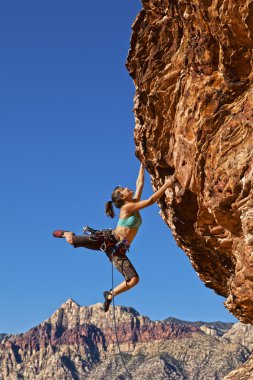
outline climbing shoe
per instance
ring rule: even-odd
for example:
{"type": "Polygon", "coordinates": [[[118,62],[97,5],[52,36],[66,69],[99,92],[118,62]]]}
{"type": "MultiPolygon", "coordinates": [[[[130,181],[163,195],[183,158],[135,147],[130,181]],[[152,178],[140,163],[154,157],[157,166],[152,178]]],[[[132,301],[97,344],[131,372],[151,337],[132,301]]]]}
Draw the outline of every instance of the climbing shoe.
{"type": "Polygon", "coordinates": [[[108,296],[111,295],[112,295],[111,290],[109,291],[104,291],[103,295],[105,300],[103,306],[105,312],[107,312],[109,309],[110,305],[112,301],[112,299],[108,299],[108,296]]]}
{"type": "Polygon", "coordinates": [[[69,232],[70,231],[62,230],[57,230],[53,232],[52,235],[57,238],[64,238],[64,234],[65,232],[69,232]]]}

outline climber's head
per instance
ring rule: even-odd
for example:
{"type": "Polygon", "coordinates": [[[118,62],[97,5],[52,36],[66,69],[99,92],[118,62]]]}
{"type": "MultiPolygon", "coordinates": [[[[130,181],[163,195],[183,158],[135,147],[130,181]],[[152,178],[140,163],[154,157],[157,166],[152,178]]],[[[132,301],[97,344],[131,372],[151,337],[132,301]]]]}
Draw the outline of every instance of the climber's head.
{"type": "MultiPolygon", "coordinates": [[[[118,190],[120,195],[120,198],[125,201],[123,202],[132,201],[132,198],[134,194],[134,191],[133,191],[127,187],[122,187],[120,186],[118,190]]],[[[116,204],[115,206],[117,207],[116,204]]]]}
{"type": "Polygon", "coordinates": [[[113,218],[115,216],[113,208],[113,203],[116,208],[121,208],[127,201],[131,201],[134,193],[132,190],[126,187],[121,186],[117,186],[113,191],[112,195],[111,196],[111,201],[107,202],[105,208],[106,214],[111,217],[113,218]]]}

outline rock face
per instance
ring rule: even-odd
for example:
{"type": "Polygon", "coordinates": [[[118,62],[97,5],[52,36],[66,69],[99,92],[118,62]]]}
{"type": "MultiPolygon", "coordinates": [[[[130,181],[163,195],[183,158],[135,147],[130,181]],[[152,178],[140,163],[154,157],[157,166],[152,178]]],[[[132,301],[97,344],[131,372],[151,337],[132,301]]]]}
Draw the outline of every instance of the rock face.
{"type": "MultiPolygon", "coordinates": [[[[118,353],[113,322],[112,309],[106,315],[102,310],[102,304],[85,307],[80,306],[72,300],[68,300],[49,319],[25,333],[13,335],[7,335],[0,341],[0,380],[77,380],[81,379],[98,380],[123,380],[128,378],[118,353]]],[[[119,342],[123,357],[128,369],[135,380],[159,379],[206,380],[219,380],[246,361],[250,355],[248,348],[236,342],[220,336],[221,328],[212,323],[212,329],[219,331],[219,334],[210,334],[201,328],[205,323],[196,325],[178,320],[159,321],[155,322],[146,317],[142,316],[132,308],[116,307],[116,314],[119,342]]],[[[222,324],[222,330],[228,334],[231,329],[230,324],[222,324]]]]}
{"type": "MultiPolygon", "coordinates": [[[[227,339],[231,342],[235,342],[240,343],[252,351],[253,347],[253,339],[252,341],[253,333],[253,325],[247,324],[237,323],[223,335],[222,339],[227,340],[227,339]]],[[[251,356],[244,365],[234,371],[232,371],[229,375],[225,376],[223,380],[249,380],[253,379],[253,357],[251,356]]]]}
{"type": "Polygon", "coordinates": [[[253,339],[252,341],[253,333],[253,326],[249,324],[235,323],[229,330],[223,334],[223,339],[227,339],[231,342],[234,342],[239,343],[246,347],[251,351],[253,350],[253,339]]]}
{"type": "Polygon", "coordinates": [[[246,362],[246,364],[237,370],[234,371],[229,374],[230,375],[225,376],[223,380],[252,380],[253,378],[253,358],[252,358],[246,362]]]}
{"type": "Polygon", "coordinates": [[[253,42],[253,0],[143,0],[143,8],[134,22],[127,67],[136,87],[136,93],[134,102],[136,155],[150,173],[154,190],[158,189],[169,175],[175,173],[177,182],[172,190],[168,190],[159,203],[162,217],[170,228],[178,244],[186,253],[202,281],[220,295],[227,298],[226,307],[244,323],[253,323],[253,202],[252,194],[253,120],[252,56],[253,42]]]}

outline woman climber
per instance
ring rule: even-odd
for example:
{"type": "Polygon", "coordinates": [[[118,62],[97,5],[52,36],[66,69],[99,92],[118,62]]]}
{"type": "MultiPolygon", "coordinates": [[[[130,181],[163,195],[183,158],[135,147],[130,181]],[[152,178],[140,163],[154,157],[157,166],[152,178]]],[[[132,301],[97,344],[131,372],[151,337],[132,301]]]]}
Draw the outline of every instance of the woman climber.
{"type": "Polygon", "coordinates": [[[73,232],[62,230],[57,230],[53,232],[53,236],[59,238],[65,238],[67,242],[75,247],[82,247],[94,250],[101,250],[105,252],[109,259],[120,273],[125,277],[125,280],[113,289],[104,292],[104,311],[107,312],[113,297],[134,287],[139,281],[139,277],[134,267],[125,253],[129,250],[130,245],[135,237],[142,222],[139,210],[147,207],[153,204],[164,194],[165,190],[173,184],[174,180],[173,175],[168,179],[163,186],[146,200],[140,200],[144,183],[144,166],[141,164],[136,184],[136,189],[135,193],[127,187],[117,186],[112,193],[111,200],[106,203],[105,209],[106,215],[112,218],[115,216],[113,208],[113,204],[120,209],[120,214],[118,223],[115,229],[96,230],[86,227],[83,236],[76,236],[73,232]]]}

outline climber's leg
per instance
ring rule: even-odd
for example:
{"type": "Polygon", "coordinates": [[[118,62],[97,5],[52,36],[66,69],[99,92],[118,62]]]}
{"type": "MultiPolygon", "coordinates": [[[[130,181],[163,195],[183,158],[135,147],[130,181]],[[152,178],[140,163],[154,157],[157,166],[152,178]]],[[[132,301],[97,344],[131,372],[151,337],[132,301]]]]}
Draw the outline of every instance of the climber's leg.
{"type": "Polygon", "coordinates": [[[72,232],[70,231],[61,230],[57,230],[53,232],[53,236],[59,238],[65,238],[68,243],[72,245],[76,248],[80,247],[87,248],[93,250],[100,250],[101,244],[102,244],[101,239],[100,239],[94,234],[85,235],[77,236],[72,232]]]}
{"type": "Polygon", "coordinates": [[[131,289],[132,288],[139,283],[139,277],[138,275],[128,280],[126,280],[121,283],[118,285],[113,289],[112,289],[111,293],[113,293],[108,296],[108,299],[111,299],[119,294],[131,289]]]}
{"type": "Polygon", "coordinates": [[[118,285],[113,289],[104,292],[104,296],[105,300],[104,305],[104,309],[105,313],[108,310],[113,297],[117,296],[119,294],[131,289],[132,288],[139,283],[139,276],[130,260],[128,258],[125,254],[117,253],[112,256],[112,260],[113,264],[118,271],[125,277],[125,281],[124,281],[118,285]]]}

